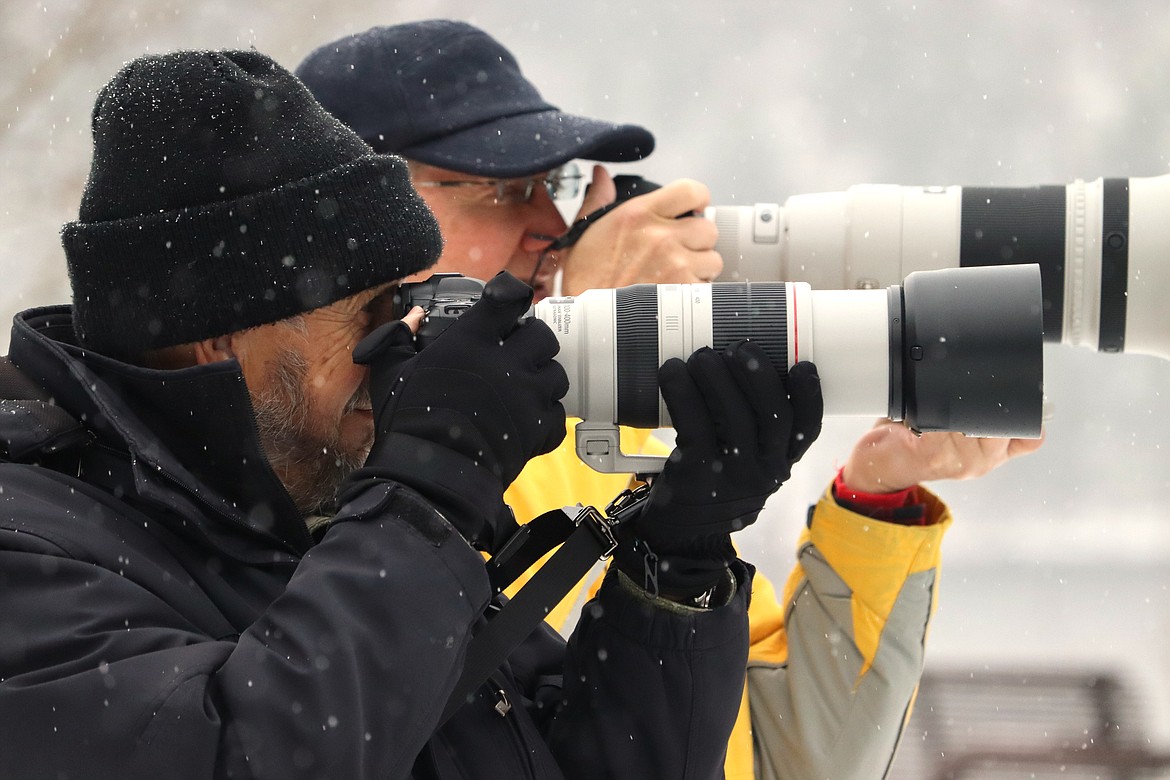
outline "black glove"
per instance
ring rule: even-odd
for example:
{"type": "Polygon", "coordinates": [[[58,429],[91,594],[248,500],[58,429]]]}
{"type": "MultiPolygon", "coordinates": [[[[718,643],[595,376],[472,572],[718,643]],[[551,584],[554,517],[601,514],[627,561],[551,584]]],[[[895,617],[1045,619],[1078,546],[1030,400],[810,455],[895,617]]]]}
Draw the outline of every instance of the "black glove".
{"type": "Polygon", "coordinates": [[[567,374],[553,359],[560,346],[548,325],[534,318],[517,324],[530,305],[533,289],[503,271],[485,286],[481,299],[422,351],[415,353],[410,329],[402,322],[383,324],[355,347],[353,360],[371,367],[370,387],[375,421],[375,439],[365,468],[354,474],[354,480],[389,477],[418,491],[436,506],[471,544],[488,552],[507,539],[516,526],[501,497],[529,459],[552,450],[565,438],[565,412],[560,400],[568,390],[567,374]]]}
{"type": "Polygon", "coordinates": [[[666,595],[694,596],[715,586],[735,555],[729,534],[754,522],[768,497],[790,476],[791,468],[820,434],[823,409],[819,378],[813,363],[801,362],[792,367],[784,383],[760,346],[740,340],[718,353],[707,347],[696,351],[685,364],[677,358],[666,362],[659,371],[659,383],[677,433],[675,448],[661,474],[655,478],[645,510],[624,528],[626,539],[615,554],[615,563],[630,576],[654,590],[652,569],[657,571],[657,587],[666,595]]]}

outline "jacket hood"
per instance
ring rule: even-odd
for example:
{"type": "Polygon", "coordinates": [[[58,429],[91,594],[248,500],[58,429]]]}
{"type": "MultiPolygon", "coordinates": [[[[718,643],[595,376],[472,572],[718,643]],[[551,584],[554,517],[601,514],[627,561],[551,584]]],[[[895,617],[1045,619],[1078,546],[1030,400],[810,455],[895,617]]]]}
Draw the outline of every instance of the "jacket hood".
{"type": "Polygon", "coordinates": [[[66,305],[24,311],[14,318],[9,357],[22,372],[51,395],[54,403],[85,424],[96,440],[87,449],[116,459],[128,468],[139,499],[161,505],[198,526],[197,530],[210,538],[245,530],[276,540],[292,552],[301,553],[311,545],[311,539],[293,500],[268,464],[259,441],[251,401],[238,363],[234,360],[175,370],[156,370],[128,364],[79,347],[75,341],[71,309],[66,305]]]}

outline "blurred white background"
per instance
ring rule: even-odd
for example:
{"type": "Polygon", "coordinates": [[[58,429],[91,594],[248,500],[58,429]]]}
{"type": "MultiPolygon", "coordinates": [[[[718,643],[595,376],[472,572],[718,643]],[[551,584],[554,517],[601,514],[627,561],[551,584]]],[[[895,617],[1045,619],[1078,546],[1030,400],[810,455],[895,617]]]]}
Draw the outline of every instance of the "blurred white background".
{"type": "MultiPolygon", "coordinates": [[[[229,2],[225,0],[4,0],[0,19],[0,321],[20,309],[69,299],[57,230],[75,214],[90,159],[89,114],[96,92],[123,63],[144,52],[196,47],[256,47],[291,68],[318,44],[370,26],[439,16],[464,19],[483,27],[508,46],[549,101],[573,112],[646,125],[657,135],[658,149],[648,161],[623,168],[661,182],[687,175],[709,184],[716,204],[780,201],[791,194],[840,189],[859,182],[990,185],[1063,184],[1073,179],[1167,174],[1170,149],[1170,6],[1162,0],[998,0],[976,4],[899,0],[880,3],[605,0],[554,4],[532,0],[375,2],[367,0],[229,2]]],[[[1170,743],[1170,510],[1170,360],[1059,347],[1046,350],[1047,392],[1055,408],[1043,450],[979,482],[935,484],[958,516],[945,545],[940,609],[928,643],[928,668],[1094,668],[1119,673],[1141,693],[1146,730],[1156,747],[1170,743]]],[[[872,421],[833,419],[794,477],[741,542],[746,555],[778,581],[787,573],[806,504],[817,497],[855,437],[872,421]]]]}

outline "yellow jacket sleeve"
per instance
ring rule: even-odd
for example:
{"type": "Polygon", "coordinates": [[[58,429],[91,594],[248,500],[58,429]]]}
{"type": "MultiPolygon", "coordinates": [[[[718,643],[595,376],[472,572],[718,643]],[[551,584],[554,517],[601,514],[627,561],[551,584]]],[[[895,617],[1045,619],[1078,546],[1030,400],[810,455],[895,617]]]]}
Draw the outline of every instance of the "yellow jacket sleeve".
{"type": "MultiPolygon", "coordinates": [[[[756,573],[749,616],[751,644],[743,703],[729,745],[724,775],[730,780],[772,779],[803,780],[883,777],[901,734],[921,672],[923,642],[934,604],[940,542],[951,521],[947,508],[934,496],[923,490],[931,525],[908,527],[871,519],[841,508],[827,491],[815,508],[812,523],[799,540],[796,564],[780,597],[766,576],[756,573]]],[[[571,435],[555,451],[532,461],[504,496],[522,524],[549,510],[579,503],[603,507],[631,483],[631,474],[598,474],[577,459],[571,435]]],[[[622,429],[625,450],[665,454],[668,449],[645,431],[622,429]]],[[[561,632],[587,584],[584,580],[548,615],[548,622],[561,632]]],[[[509,588],[509,596],[532,576],[530,571],[509,588]]]]}
{"type": "Polygon", "coordinates": [[[797,565],[789,576],[780,601],[770,583],[758,580],[753,590],[747,687],[752,729],[755,778],[794,780],[877,778],[885,775],[904,727],[921,674],[925,637],[935,602],[941,540],[952,521],[948,510],[936,496],[922,489],[929,526],[906,526],[875,520],[842,508],[826,490],[798,544],[797,565]]]}

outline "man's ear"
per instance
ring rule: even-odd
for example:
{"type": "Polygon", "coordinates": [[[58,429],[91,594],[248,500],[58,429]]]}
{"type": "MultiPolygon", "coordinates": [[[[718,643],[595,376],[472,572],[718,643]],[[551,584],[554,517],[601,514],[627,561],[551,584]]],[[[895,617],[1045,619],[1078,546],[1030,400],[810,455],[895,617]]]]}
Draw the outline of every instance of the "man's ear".
{"type": "Polygon", "coordinates": [[[193,343],[196,364],[200,365],[232,359],[237,357],[234,347],[233,334],[225,335],[193,343]]]}

